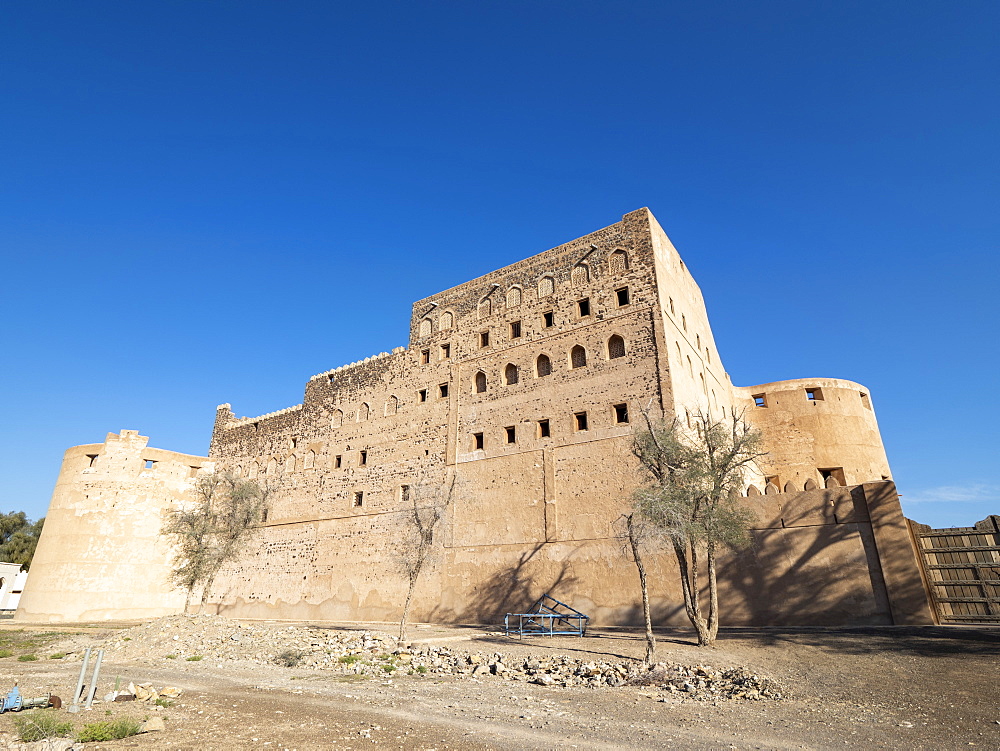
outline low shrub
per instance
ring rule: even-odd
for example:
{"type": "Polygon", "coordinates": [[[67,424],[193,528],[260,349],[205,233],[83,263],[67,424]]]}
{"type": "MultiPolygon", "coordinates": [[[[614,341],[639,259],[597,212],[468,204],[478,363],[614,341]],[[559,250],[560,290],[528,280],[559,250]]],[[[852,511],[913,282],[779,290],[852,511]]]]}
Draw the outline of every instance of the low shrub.
{"type": "Polygon", "coordinates": [[[49,659],[61,659],[65,657],[67,653],[57,652],[57,653],[50,654],[49,659]]]}
{"type": "Polygon", "coordinates": [[[200,655],[193,655],[186,658],[187,661],[201,661],[204,657],[200,655]]]}
{"type": "Polygon", "coordinates": [[[300,650],[289,649],[282,652],[274,658],[277,663],[286,667],[294,667],[300,664],[304,655],[300,650]]]}
{"type": "Polygon", "coordinates": [[[9,649],[0,649],[0,658],[5,658],[13,656],[13,651],[9,649]]]}
{"type": "Polygon", "coordinates": [[[13,722],[20,741],[25,742],[30,742],[59,737],[68,737],[72,731],[72,723],[60,721],[59,717],[55,713],[44,710],[39,710],[31,712],[20,714],[14,718],[13,722]]]}
{"type": "Polygon", "coordinates": [[[17,659],[22,662],[33,661],[37,661],[38,657],[33,654],[21,654],[17,659]]]}
{"type": "Polygon", "coordinates": [[[116,740],[139,734],[140,722],[130,718],[120,718],[112,721],[103,721],[86,724],[77,734],[77,740],[84,742],[94,742],[116,740]]]}

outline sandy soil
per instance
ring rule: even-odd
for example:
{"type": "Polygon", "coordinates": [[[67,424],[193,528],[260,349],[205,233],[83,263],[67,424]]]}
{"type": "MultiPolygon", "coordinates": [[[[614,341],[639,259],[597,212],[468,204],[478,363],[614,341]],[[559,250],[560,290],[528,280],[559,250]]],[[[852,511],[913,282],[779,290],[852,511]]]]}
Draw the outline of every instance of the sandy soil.
{"type": "MultiPolygon", "coordinates": [[[[113,749],[367,749],[374,746],[404,749],[634,748],[737,749],[865,748],[874,749],[1000,749],[1000,630],[925,627],[870,629],[724,629],[715,649],[697,649],[684,631],[662,631],[656,658],[662,661],[722,668],[740,665],[780,682],[789,695],[781,701],[692,701],[649,687],[557,688],[504,680],[495,676],[345,676],[320,669],[206,660],[193,662],[160,659],[105,660],[99,694],[111,688],[116,680],[180,686],[185,692],[172,706],[160,709],[133,703],[100,704],[74,718],[77,725],[127,714],[141,718],[157,713],[164,718],[167,730],[87,747],[113,749]]],[[[451,650],[496,651],[515,657],[561,654],[593,660],[616,660],[642,656],[642,636],[629,631],[595,630],[586,638],[561,637],[516,641],[476,628],[425,626],[410,630],[414,643],[447,645],[451,650]]],[[[81,664],[65,659],[20,662],[13,657],[0,659],[2,690],[18,679],[26,695],[71,694],[81,664]]],[[[99,644],[107,629],[85,629],[44,639],[29,627],[23,636],[39,655],[99,644]]],[[[12,715],[0,715],[0,742],[12,738],[12,715]]],[[[331,628],[359,628],[359,624],[327,624],[331,628]]],[[[0,631],[23,627],[3,624],[0,631]]]]}

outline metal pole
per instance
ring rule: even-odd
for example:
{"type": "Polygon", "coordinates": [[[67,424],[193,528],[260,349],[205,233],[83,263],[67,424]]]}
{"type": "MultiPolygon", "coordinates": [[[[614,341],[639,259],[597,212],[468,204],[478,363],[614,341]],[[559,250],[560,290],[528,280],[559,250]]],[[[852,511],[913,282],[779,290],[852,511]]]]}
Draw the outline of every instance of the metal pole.
{"type": "Polygon", "coordinates": [[[72,704],[66,711],[73,713],[79,712],[79,698],[83,688],[84,679],[91,654],[92,648],[88,647],[85,651],[84,659],[81,668],[77,685],[72,704]]]}
{"type": "Polygon", "coordinates": [[[85,707],[88,710],[90,710],[94,699],[97,688],[100,669],[104,653],[104,649],[99,649],[98,651],[89,693],[85,707]]]}

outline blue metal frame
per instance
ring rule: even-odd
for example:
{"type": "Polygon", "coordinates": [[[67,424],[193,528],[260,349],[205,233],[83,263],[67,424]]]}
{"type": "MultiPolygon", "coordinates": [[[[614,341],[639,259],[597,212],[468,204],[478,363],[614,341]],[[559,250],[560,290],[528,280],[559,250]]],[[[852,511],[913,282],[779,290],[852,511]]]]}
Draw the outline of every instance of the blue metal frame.
{"type": "Polygon", "coordinates": [[[543,635],[547,636],[566,635],[585,636],[589,617],[581,612],[559,601],[545,593],[526,613],[507,613],[504,618],[504,630],[506,635],[517,634],[521,639],[525,635],[543,635]],[[513,618],[517,618],[517,622],[514,626],[513,618]]]}

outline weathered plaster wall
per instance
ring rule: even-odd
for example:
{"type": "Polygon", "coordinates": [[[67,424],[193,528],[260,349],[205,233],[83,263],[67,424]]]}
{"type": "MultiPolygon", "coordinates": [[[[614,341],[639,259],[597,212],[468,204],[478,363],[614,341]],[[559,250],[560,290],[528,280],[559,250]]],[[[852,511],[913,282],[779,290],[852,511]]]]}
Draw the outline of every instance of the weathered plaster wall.
{"type": "Polygon", "coordinates": [[[198,471],[212,471],[208,459],[147,447],[147,438],[127,429],[119,434],[109,433],[104,443],[73,447],[66,452],[27,583],[14,619],[25,621],[79,621],[154,617],[180,611],[185,596],[168,585],[171,551],[160,532],[163,512],[190,497],[198,471]]]}

